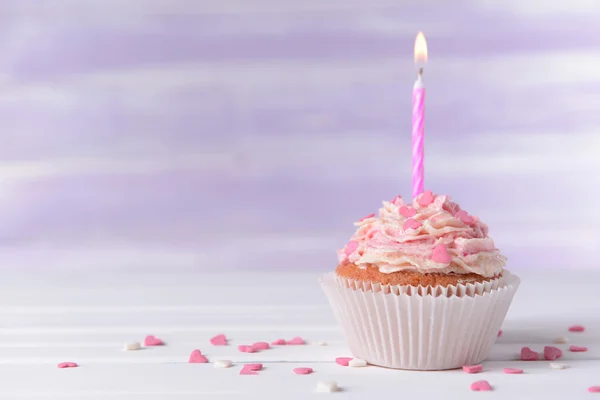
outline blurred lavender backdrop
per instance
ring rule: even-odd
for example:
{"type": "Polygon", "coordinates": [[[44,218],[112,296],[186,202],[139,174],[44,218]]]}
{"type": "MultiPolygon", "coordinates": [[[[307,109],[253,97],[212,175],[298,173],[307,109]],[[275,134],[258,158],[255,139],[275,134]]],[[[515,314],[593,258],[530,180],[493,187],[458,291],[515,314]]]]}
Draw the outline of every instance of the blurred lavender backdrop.
{"type": "Polygon", "coordinates": [[[417,30],[426,32],[431,60],[425,72],[427,87],[426,188],[450,194],[468,210],[488,223],[499,247],[510,257],[512,267],[595,267],[599,240],[598,175],[600,171],[600,4],[595,1],[456,0],[451,2],[404,0],[55,0],[3,0],[0,4],[0,252],[3,267],[195,269],[208,268],[334,268],[336,248],[342,246],[353,231],[352,222],[398,194],[410,196],[410,98],[415,74],[411,51],[417,30]]]}

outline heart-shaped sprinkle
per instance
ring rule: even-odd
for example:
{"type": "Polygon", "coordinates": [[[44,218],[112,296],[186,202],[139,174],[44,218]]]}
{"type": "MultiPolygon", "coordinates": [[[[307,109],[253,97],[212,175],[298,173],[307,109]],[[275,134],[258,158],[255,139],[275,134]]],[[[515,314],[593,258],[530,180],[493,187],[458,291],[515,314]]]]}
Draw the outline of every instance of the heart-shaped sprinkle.
{"type": "Polygon", "coordinates": [[[160,346],[164,345],[164,342],[160,339],[154,336],[150,335],[148,335],[144,340],[144,346],[160,346]]]}
{"type": "Polygon", "coordinates": [[[418,204],[422,207],[426,207],[432,203],[433,203],[434,199],[434,197],[433,193],[429,190],[426,190],[420,197],[418,201],[418,204]]]}
{"type": "Polygon", "coordinates": [[[349,241],[344,249],[344,253],[348,256],[351,254],[358,248],[359,244],[357,241],[349,241]]]}
{"type": "Polygon", "coordinates": [[[134,342],[130,343],[126,343],[124,346],[124,350],[127,351],[133,351],[140,350],[141,348],[141,346],[139,342],[134,342]]]}
{"type": "Polygon", "coordinates": [[[232,366],[232,362],[229,360],[218,360],[214,362],[214,367],[217,368],[229,368],[232,366]]]}
{"type": "Polygon", "coordinates": [[[557,338],[554,341],[554,343],[561,344],[565,344],[569,342],[568,338],[562,336],[557,338]]]}
{"type": "Polygon", "coordinates": [[[395,205],[402,204],[402,197],[399,195],[395,197],[391,202],[391,203],[395,205]]]}
{"type": "Polygon", "coordinates": [[[572,345],[569,347],[569,351],[574,352],[585,352],[588,350],[587,347],[582,346],[578,346],[572,345]]]}
{"type": "Polygon", "coordinates": [[[213,345],[218,346],[224,346],[228,344],[228,341],[225,335],[224,334],[220,334],[210,339],[210,343],[213,345]]]}
{"type": "Polygon", "coordinates": [[[247,368],[244,366],[240,371],[239,375],[258,375],[258,373],[257,372],[247,368]]]}
{"type": "Polygon", "coordinates": [[[600,393],[600,386],[592,386],[588,388],[588,392],[593,393],[600,393]]]}
{"type": "Polygon", "coordinates": [[[304,339],[303,339],[300,337],[296,337],[286,342],[287,345],[304,345],[305,343],[304,339]]]}
{"type": "Polygon", "coordinates": [[[339,389],[337,383],[332,381],[326,382],[322,381],[318,381],[317,384],[316,391],[319,392],[324,393],[328,393],[337,392],[339,389]]]}
{"type": "Polygon", "coordinates": [[[266,350],[270,349],[270,347],[269,343],[265,342],[257,342],[253,344],[252,347],[257,350],[266,350]]]}
{"type": "Polygon", "coordinates": [[[278,339],[274,341],[270,344],[275,345],[286,345],[286,340],[284,339],[278,339]]]}
{"type": "Polygon", "coordinates": [[[418,221],[415,220],[411,218],[409,218],[404,222],[402,227],[404,231],[411,229],[415,230],[422,226],[422,224],[418,221]]]}
{"type": "Polygon", "coordinates": [[[431,259],[437,263],[446,264],[450,263],[451,259],[451,257],[446,248],[443,244],[441,244],[434,247],[432,254],[431,259]]]}
{"type": "Polygon", "coordinates": [[[562,357],[562,350],[556,347],[552,346],[545,346],[543,351],[544,357],[547,360],[552,361],[562,357]]]}
{"type": "Polygon", "coordinates": [[[78,364],[74,362],[62,362],[58,364],[58,368],[74,368],[78,367],[78,364]]]}
{"type": "Polygon", "coordinates": [[[465,211],[464,210],[460,210],[455,214],[455,218],[456,218],[460,220],[464,223],[468,225],[470,225],[474,223],[475,221],[476,220],[465,211]]]}
{"type": "Polygon", "coordinates": [[[488,381],[484,380],[480,380],[471,384],[470,389],[473,391],[490,391],[493,389],[492,388],[488,381]]]}
{"type": "Polygon", "coordinates": [[[335,360],[335,362],[339,365],[344,366],[348,366],[350,361],[353,359],[350,357],[337,357],[335,360]]]}
{"type": "Polygon", "coordinates": [[[564,363],[549,363],[549,366],[551,369],[560,370],[568,368],[568,365],[564,363]]]}
{"type": "Polygon", "coordinates": [[[503,332],[502,330],[499,330],[497,336],[498,337],[502,336],[503,332]]]}
{"type": "Polygon", "coordinates": [[[415,209],[411,207],[403,206],[398,209],[399,214],[407,218],[410,218],[416,215],[416,209],[415,209]]]}
{"type": "Polygon", "coordinates": [[[583,332],[585,331],[585,327],[581,325],[573,325],[568,328],[568,331],[573,332],[583,332]]]}
{"type": "Polygon", "coordinates": [[[253,347],[249,345],[240,345],[239,344],[238,349],[240,352],[249,353],[255,353],[257,350],[253,347]]]}
{"type": "Polygon", "coordinates": [[[520,359],[523,361],[535,361],[539,360],[540,354],[534,351],[533,351],[528,347],[522,347],[520,355],[520,359]]]}
{"type": "Polygon", "coordinates": [[[193,350],[189,357],[188,363],[208,363],[208,359],[204,356],[201,354],[200,350],[195,349],[197,350],[193,350]]]}
{"type": "Polygon", "coordinates": [[[259,363],[250,363],[244,365],[244,368],[254,371],[258,371],[262,370],[263,366],[263,364],[259,363]]]}
{"type": "Polygon", "coordinates": [[[471,374],[478,373],[482,371],[483,371],[483,366],[480,364],[476,365],[463,366],[462,368],[464,372],[471,374]]]}
{"type": "Polygon", "coordinates": [[[367,366],[367,362],[365,360],[358,358],[353,358],[349,361],[348,366],[351,367],[358,368],[367,366]]]}
{"type": "Polygon", "coordinates": [[[367,219],[373,218],[376,215],[373,213],[371,214],[366,216],[358,220],[360,221],[357,222],[361,222],[367,219]]]}
{"type": "Polygon", "coordinates": [[[505,374],[522,374],[523,372],[523,370],[518,368],[504,368],[504,370],[503,370],[505,374]]]}
{"type": "Polygon", "coordinates": [[[294,368],[293,370],[294,374],[300,375],[304,375],[311,374],[313,371],[313,369],[308,367],[301,367],[297,368],[294,368]]]}

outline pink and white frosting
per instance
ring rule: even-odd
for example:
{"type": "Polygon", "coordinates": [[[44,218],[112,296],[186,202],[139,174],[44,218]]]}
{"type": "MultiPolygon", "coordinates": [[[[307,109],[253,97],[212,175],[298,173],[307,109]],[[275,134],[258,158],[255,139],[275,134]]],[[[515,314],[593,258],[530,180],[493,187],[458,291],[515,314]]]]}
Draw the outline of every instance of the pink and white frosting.
{"type": "Polygon", "coordinates": [[[463,210],[447,196],[434,194],[429,190],[414,199],[412,204],[405,204],[400,196],[389,202],[384,201],[377,217],[373,214],[363,218],[354,224],[359,228],[344,248],[338,250],[338,258],[340,262],[349,262],[365,269],[368,265],[377,266],[382,273],[391,273],[399,271],[411,271],[423,273],[454,273],[459,274],[474,273],[488,278],[499,274],[506,263],[506,259],[495,247],[493,240],[488,237],[488,229],[486,225],[463,210]]]}

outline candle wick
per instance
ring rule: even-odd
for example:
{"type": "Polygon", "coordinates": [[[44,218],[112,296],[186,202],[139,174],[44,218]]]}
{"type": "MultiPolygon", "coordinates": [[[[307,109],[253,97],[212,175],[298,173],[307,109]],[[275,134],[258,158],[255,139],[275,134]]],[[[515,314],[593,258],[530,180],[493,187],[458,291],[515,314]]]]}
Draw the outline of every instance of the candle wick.
{"type": "Polygon", "coordinates": [[[423,68],[421,68],[423,67],[419,68],[418,72],[418,76],[421,77],[422,77],[423,73],[423,68]]]}

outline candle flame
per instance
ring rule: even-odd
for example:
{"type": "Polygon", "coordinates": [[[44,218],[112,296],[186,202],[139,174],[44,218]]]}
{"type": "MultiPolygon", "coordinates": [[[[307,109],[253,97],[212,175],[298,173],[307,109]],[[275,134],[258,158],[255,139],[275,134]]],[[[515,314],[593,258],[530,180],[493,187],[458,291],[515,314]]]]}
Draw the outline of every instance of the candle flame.
{"type": "Polygon", "coordinates": [[[427,46],[426,40],[424,35],[422,32],[418,32],[415,42],[414,49],[414,57],[415,63],[426,63],[428,59],[427,46]]]}

